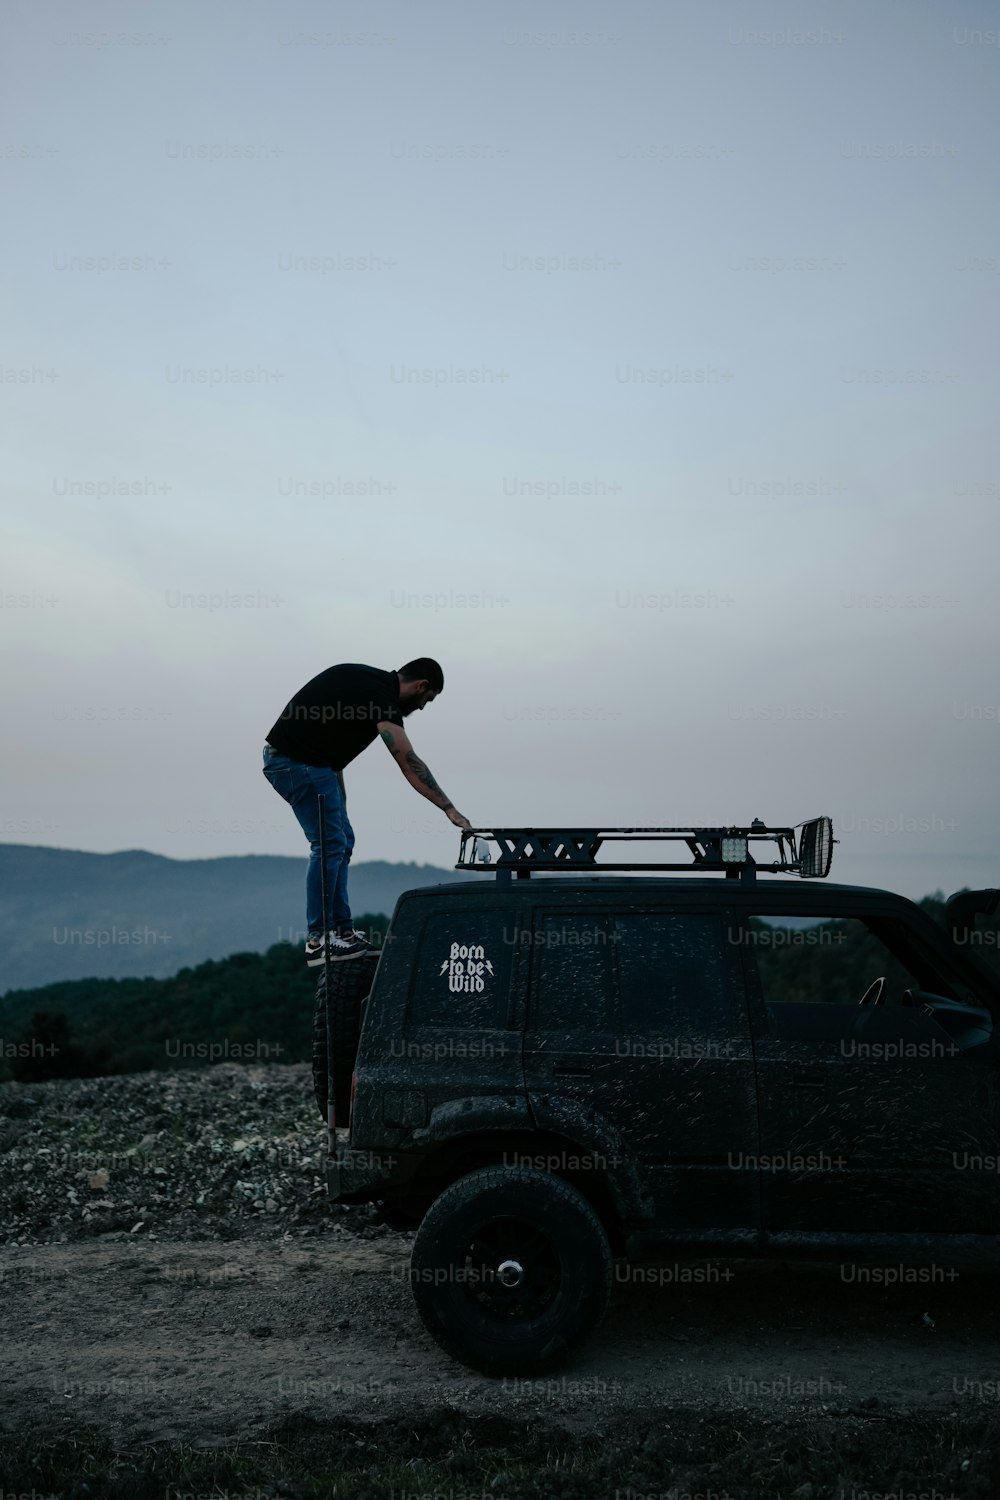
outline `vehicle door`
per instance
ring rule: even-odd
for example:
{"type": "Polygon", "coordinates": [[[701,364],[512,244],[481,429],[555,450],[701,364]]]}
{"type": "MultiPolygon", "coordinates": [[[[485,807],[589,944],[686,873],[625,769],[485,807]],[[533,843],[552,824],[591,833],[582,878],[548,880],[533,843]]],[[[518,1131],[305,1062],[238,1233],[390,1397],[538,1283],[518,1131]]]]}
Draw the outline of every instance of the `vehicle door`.
{"type": "Polygon", "coordinates": [[[988,1010],[966,1026],[961,1016],[907,1002],[906,991],[934,993],[955,1003],[960,998],[952,981],[896,914],[861,910],[856,902],[830,906],[804,924],[802,912],[780,911],[776,896],[748,898],[740,933],[756,1056],[760,1121],[761,1185],[764,1227],[773,1232],[840,1231],[851,1233],[996,1232],[1000,1229],[1000,1176],[968,1164],[974,1158],[997,1160],[1000,1146],[998,1059],[988,1010]]]}
{"type": "Polygon", "coordinates": [[[555,1093],[578,1104],[582,1112],[609,1122],[638,1166],[655,1203],[658,1222],[672,1231],[756,1229],[760,1218],[756,1173],[733,1165],[758,1151],[754,1064],[738,951],[725,941],[726,914],[710,901],[656,904],[621,901],[599,909],[544,908],[535,912],[524,1063],[529,1098],[555,1093]]]}

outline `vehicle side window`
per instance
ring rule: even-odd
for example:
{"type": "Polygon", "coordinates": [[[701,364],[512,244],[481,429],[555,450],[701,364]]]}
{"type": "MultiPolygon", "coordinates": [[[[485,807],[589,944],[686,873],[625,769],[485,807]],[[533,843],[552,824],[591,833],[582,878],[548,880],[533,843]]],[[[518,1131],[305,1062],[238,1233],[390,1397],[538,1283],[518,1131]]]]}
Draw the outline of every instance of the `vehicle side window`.
{"type": "Polygon", "coordinates": [[[620,986],[622,1029],[624,1033],[729,1034],[727,968],[721,914],[649,912],[617,916],[615,920],[617,962],[620,986]]]}
{"type": "Polygon", "coordinates": [[[950,1058],[981,1045],[991,1033],[989,1012],[960,1004],[930,967],[926,958],[897,923],[827,917],[803,924],[801,918],[770,915],[751,918],[742,932],[745,964],[751,986],[757,985],[764,1004],[764,1032],[776,1038],[833,1049],[850,1058],[881,1057],[900,1059],[950,1058]],[[864,1007],[858,1003],[879,977],[886,982],[864,1007]],[[905,1001],[904,991],[918,992],[905,1001]]]}
{"type": "Polygon", "coordinates": [[[750,966],[756,968],[764,1005],[817,1002],[857,1005],[869,985],[879,976],[886,976],[886,996],[895,999],[906,989],[920,986],[910,971],[863,921],[852,918],[824,918],[804,927],[800,918],[768,914],[765,918],[752,916],[740,937],[750,966]]]}
{"type": "Polygon", "coordinates": [[[614,989],[613,945],[614,935],[607,914],[539,914],[532,935],[534,983],[534,1025],[541,1030],[576,1030],[611,1032],[617,1030],[617,1007],[614,989]]]}
{"type": "Polygon", "coordinates": [[[510,913],[499,910],[481,909],[454,913],[440,912],[430,916],[424,924],[412,980],[407,1015],[408,1024],[481,1029],[505,1028],[507,1021],[511,957],[516,936],[510,913]]]}

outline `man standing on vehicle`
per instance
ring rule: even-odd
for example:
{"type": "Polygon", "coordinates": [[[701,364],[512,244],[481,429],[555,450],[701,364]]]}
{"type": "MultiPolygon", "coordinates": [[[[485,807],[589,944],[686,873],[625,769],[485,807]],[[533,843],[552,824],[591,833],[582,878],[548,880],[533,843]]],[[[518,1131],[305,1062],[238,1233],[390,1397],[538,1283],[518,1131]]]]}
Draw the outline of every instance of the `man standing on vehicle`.
{"type": "Polygon", "coordinates": [[[306,882],[306,964],[313,968],[324,962],[324,941],[328,943],[330,960],[353,958],[371,950],[371,944],[352,926],[347,887],[348,868],[355,838],[347,815],[343,768],[380,735],[408,781],[418,792],[444,811],[452,823],[466,831],[473,825],[459,813],[414,750],[403,726],[403,718],[434,700],[443,689],[443,672],[436,660],[422,656],[393,672],[361,664],[335,664],[306,683],[292,698],[265,737],[263,774],[280,796],[289,803],[311,846],[306,882]],[[318,796],[325,793],[327,912],[323,913],[318,796]]]}

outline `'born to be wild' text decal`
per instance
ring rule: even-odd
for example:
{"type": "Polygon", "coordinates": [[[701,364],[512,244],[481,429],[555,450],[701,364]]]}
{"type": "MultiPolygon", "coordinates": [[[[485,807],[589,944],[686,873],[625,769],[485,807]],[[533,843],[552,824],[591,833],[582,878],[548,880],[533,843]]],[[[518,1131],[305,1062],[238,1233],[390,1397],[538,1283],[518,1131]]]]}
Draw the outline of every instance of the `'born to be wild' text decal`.
{"type": "Polygon", "coordinates": [[[493,964],[485,957],[483,945],[469,945],[452,942],[449,956],[442,964],[439,977],[447,971],[449,978],[449,990],[455,992],[482,992],[485,987],[485,975],[494,976],[493,964]]]}

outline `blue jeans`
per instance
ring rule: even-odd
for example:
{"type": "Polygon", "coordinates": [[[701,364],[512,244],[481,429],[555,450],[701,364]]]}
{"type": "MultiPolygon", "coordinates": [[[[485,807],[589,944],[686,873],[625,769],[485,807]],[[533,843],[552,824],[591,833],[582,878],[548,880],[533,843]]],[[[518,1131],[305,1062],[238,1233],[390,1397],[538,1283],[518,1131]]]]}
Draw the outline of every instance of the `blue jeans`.
{"type": "Polygon", "coordinates": [[[341,772],[296,761],[265,744],[263,774],[274,789],[290,805],[310,844],[310,857],[306,878],[306,923],[309,936],[317,936],[326,931],[349,927],[352,921],[347,891],[348,866],[354,845],[354,833],[347,816],[345,791],[341,772]],[[325,822],[327,901],[326,922],[323,913],[318,795],[325,794],[325,822]]]}

